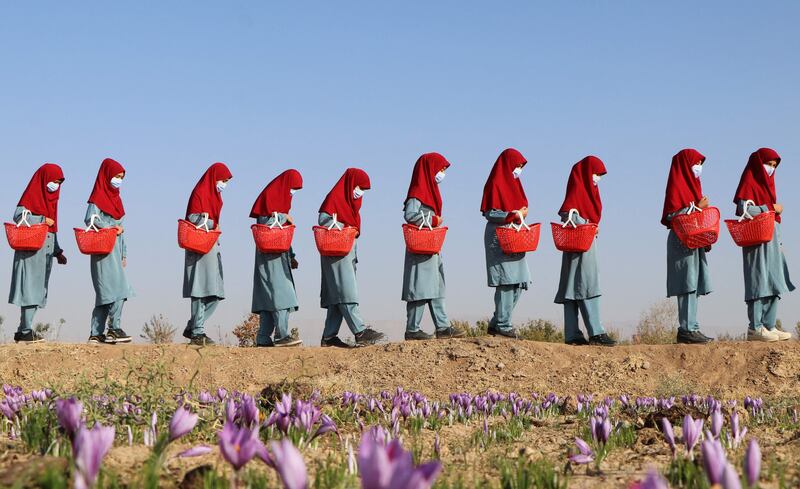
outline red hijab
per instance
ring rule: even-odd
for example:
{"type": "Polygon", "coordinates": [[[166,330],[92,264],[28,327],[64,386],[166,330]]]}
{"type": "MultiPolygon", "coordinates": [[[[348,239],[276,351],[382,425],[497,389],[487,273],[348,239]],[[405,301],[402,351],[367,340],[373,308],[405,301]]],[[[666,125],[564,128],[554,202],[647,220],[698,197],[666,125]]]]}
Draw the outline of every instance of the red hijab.
{"type": "Polygon", "coordinates": [[[513,170],[521,165],[525,165],[527,161],[521,153],[515,149],[509,148],[501,153],[496,161],[484,186],[482,202],[480,210],[484,213],[493,209],[509,212],[528,206],[528,201],[520,180],[513,177],[513,170]]]}
{"type": "Polygon", "coordinates": [[[696,150],[691,148],[682,150],[673,156],[667,183],[661,221],[664,226],[671,229],[671,221],[667,219],[668,215],[688,206],[692,203],[698,203],[703,197],[701,180],[695,177],[692,169],[694,165],[704,162],[706,157],[696,150]]]}
{"type": "Polygon", "coordinates": [[[421,203],[433,209],[435,216],[441,216],[442,208],[442,200],[438,185],[435,179],[436,175],[441,171],[449,167],[450,163],[440,153],[426,153],[419,157],[414,167],[410,184],[406,199],[406,203],[409,199],[417,198],[421,203]]]}
{"type": "MultiPolygon", "coordinates": [[[[781,159],[778,153],[774,150],[770,148],[761,148],[751,154],[747,164],[741,176],[739,185],[736,191],[734,199],[734,203],[738,203],[739,200],[750,200],[754,201],[756,205],[767,205],[770,210],[774,210],[774,205],[777,201],[774,175],[768,176],[763,166],[769,161],[776,160],[779,166],[781,159]]],[[[776,214],[775,218],[777,222],[781,222],[781,216],[776,214]]]]}
{"type": "Polygon", "coordinates": [[[270,216],[273,212],[284,213],[288,213],[291,208],[292,200],[292,196],[290,190],[303,188],[303,182],[301,174],[296,169],[290,169],[283,172],[271,181],[262,191],[257,198],[250,213],[250,217],[255,218],[262,216],[270,216]]]}
{"type": "Polygon", "coordinates": [[[363,198],[357,199],[353,199],[353,191],[357,186],[364,190],[370,189],[370,181],[369,177],[365,171],[357,168],[348,168],[333,188],[327,195],[319,210],[320,213],[324,212],[331,215],[336,214],[338,221],[350,226],[356,227],[360,231],[361,220],[360,215],[360,209],[362,204],[363,198]]]}
{"type": "Polygon", "coordinates": [[[595,156],[588,156],[573,165],[568,181],[565,198],[559,212],[567,212],[571,209],[576,209],[582,217],[593,223],[598,224],[602,216],[602,202],[598,187],[594,184],[592,176],[595,174],[604,176],[607,172],[603,162],[595,156]]]}
{"type": "Polygon", "coordinates": [[[33,175],[22,195],[17,205],[27,208],[33,215],[40,215],[51,219],[55,222],[51,227],[51,232],[58,232],[58,203],[61,188],[52,193],[47,190],[47,184],[59,180],[64,180],[63,170],[58,165],[51,163],[44,163],[33,175]]]}
{"type": "Polygon", "coordinates": [[[120,195],[120,190],[111,185],[110,181],[116,174],[125,173],[124,167],[116,161],[107,157],[102,161],[91,193],[88,202],[94,204],[103,212],[111,216],[117,220],[121,219],[125,214],[124,207],[120,195]]]}
{"type": "Polygon", "coordinates": [[[219,225],[220,216],[223,203],[221,193],[216,189],[216,181],[223,181],[232,178],[232,174],[225,164],[217,162],[209,167],[196,184],[191,194],[187,207],[186,215],[188,219],[189,214],[197,214],[208,213],[210,219],[215,222],[215,226],[219,225]]]}

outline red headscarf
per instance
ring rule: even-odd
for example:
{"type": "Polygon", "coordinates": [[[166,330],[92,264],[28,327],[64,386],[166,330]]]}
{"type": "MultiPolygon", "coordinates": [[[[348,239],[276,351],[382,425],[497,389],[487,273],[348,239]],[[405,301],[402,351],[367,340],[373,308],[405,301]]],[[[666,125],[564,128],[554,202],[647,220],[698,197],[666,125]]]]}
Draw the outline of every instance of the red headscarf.
{"type": "Polygon", "coordinates": [[[706,157],[693,148],[681,150],[673,156],[667,183],[661,222],[666,228],[671,228],[671,221],[667,219],[668,215],[699,201],[703,198],[701,180],[694,175],[691,167],[705,161],[706,157]]]}
{"type": "Polygon", "coordinates": [[[292,201],[292,196],[290,190],[303,188],[303,182],[301,174],[296,169],[290,169],[283,172],[271,181],[262,191],[257,198],[251,210],[250,217],[255,218],[262,216],[270,216],[273,212],[284,213],[288,213],[291,207],[292,201]]]}
{"type": "MultiPolygon", "coordinates": [[[[756,205],[767,205],[770,210],[774,210],[774,205],[777,201],[774,175],[768,176],[763,166],[769,161],[774,160],[780,165],[781,158],[778,153],[774,150],[770,148],[761,148],[751,154],[747,164],[741,176],[739,185],[736,191],[734,199],[734,203],[738,203],[739,200],[750,200],[754,201],[756,205]]],[[[775,218],[777,222],[781,222],[781,216],[776,214],[775,218]]]]}
{"type": "Polygon", "coordinates": [[[501,153],[496,161],[484,186],[482,202],[480,210],[484,213],[493,209],[509,212],[528,206],[528,201],[520,180],[513,177],[513,170],[521,165],[525,165],[527,161],[521,153],[515,149],[509,148],[501,153]]]}
{"type": "Polygon", "coordinates": [[[321,206],[318,212],[324,212],[331,215],[336,214],[337,220],[349,226],[355,227],[360,231],[361,220],[360,213],[363,197],[358,199],[353,199],[353,190],[358,187],[365,191],[370,188],[370,179],[366,172],[357,168],[348,168],[326,197],[321,206]]]}
{"type": "Polygon", "coordinates": [[[602,216],[602,202],[599,189],[593,182],[593,174],[605,175],[607,172],[603,162],[595,156],[588,156],[573,165],[568,181],[565,198],[559,212],[567,212],[571,209],[576,209],[582,217],[593,223],[598,224],[602,216]]]}
{"type": "Polygon", "coordinates": [[[117,220],[121,219],[125,214],[124,207],[120,195],[120,190],[111,185],[110,181],[116,174],[125,173],[124,167],[116,161],[107,157],[102,161],[91,193],[88,202],[94,204],[103,212],[111,216],[117,220]]]}
{"type": "Polygon", "coordinates": [[[440,153],[426,153],[419,157],[414,167],[410,184],[406,199],[406,203],[409,199],[417,198],[421,203],[433,209],[435,215],[441,216],[442,208],[442,200],[438,185],[435,179],[436,175],[441,171],[449,167],[450,163],[440,153]]]}
{"type": "Polygon", "coordinates": [[[216,226],[218,226],[223,202],[220,192],[216,189],[216,182],[231,179],[233,175],[225,164],[217,162],[209,167],[196,184],[191,194],[187,207],[186,215],[188,219],[189,214],[198,214],[207,213],[210,219],[214,221],[216,226]]]}
{"type": "Polygon", "coordinates": [[[59,180],[64,180],[63,170],[58,165],[51,163],[46,163],[39,168],[33,175],[22,195],[17,205],[27,208],[33,215],[40,215],[51,219],[55,222],[51,227],[51,232],[58,232],[58,202],[60,195],[60,188],[52,193],[47,190],[47,184],[59,180]]]}

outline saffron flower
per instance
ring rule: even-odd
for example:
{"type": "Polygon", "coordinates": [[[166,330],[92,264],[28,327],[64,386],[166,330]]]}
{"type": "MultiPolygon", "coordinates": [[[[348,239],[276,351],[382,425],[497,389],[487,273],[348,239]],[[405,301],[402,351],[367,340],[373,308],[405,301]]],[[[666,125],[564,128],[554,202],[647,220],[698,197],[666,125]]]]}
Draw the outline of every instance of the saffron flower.
{"type": "Polygon", "coordinates": [[[113,445],[115,430],[113,426],[105,427],[98,424],[90,430],[83,426],[77,431],[73,443],[73,452],[75,456],[75,478],[74,483],[75,489],[88,489],[94,486],[103,459],[113,445]]]}
{"type": "Polygon", "coordinates": [[[669,445],[674,459],[676,452],[676,446],[674,434],[673,427],[671,423],[668,418],[664,417],[661,420],[661,425],[662,431],[666,440],[669,445]]]}
{"type": "Polygon", "coordinates": [[[76,433],[82,425],[82,418],[83,407],[82,403],[73,397],[69,399],[57,399],[55,403],[56,407],[56,414],[59,424],[64,430],[70,439],[74,437],[76,433]]]}
{"type": "Polygon", "coordinates": [[[178,439],[192,431],[197,423],[199,416],[191,412],[183,406],[179,406],[176,410],[171,419],[169,425],[169,442],[171,442],[178,439]]]}
{"type": "Polygon", "coordinates": [[[683,424],[683,431],[682,435],[684,444],[686,448],[687,455],[693,460],[694,458],[693,450],[699,440],[702,431],[703,423],[703,419],[694,420],[691,416],[687,414],[684,419],[683,424]]]}
{"type": "Polygon", "coordinates": [[[308,482],[307,470],[302,456],[296,447],[289,440],[284,438],[279,442],[272,442],[271,446],[276,469],[285,489],[308,489],[308,482]]]}
{"type": "Polygon", "coordinates": [[[441,463],[436,461],[414,466],[411,452],[405,451],[397,438],[384,445],[383,440],[385,434],[381,430],[371,429],[362,436],[358,451],[358,464],[360,472],[362,489],[429,489],[437,478],[442,468],[441,463]]]}
{"type": "Polygon", "coordinates": [[[751,439],[749,444],[746,450],[744,462],[744,470],[749,486],[753,487],[758,483],[761,467],[761,453],[759,445],[755,439],[751,439]]]}
{"type": "Polygon", "coordinates": [[[583,439],[576,437],[575,439],[575,443],[579,451],[580,452],[569,457],[570,461],[577,464],[587,464],[592,462],[595,458],[594,454],[590,446],[583,439]]]}
{"type": "Polygon", "coordinates": [[[220,451],[223,457],[237,472],[251,460],[261,451],[266,451],[258,436],[258,428],[252,428],[238,427],[232,422],[226,422],[222,429],[218,434],[220,451]]]}

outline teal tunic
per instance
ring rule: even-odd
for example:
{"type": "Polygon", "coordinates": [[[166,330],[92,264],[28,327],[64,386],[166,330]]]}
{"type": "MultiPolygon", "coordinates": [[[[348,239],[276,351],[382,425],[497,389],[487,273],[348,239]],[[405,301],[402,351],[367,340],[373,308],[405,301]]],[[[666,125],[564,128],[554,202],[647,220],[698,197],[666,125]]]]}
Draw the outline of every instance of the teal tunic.
{"type": "MultiPolygon", "coordinates": [[[[440,254],[430,255],[411,254],[406,249],[404,268],[402,292],[402,301],[415,301],[445,298],[445,282],[443,262],[440,254]]],[[[407,223],[417,226],[423,223],[423,218],[420,212],[424,212],[426,223],[429,214],[433,214],[433,210],[427,206],[423,205],[418,199],[412,198],[406,202],[404,210],[404,217],[407,223]]]]}
{"type": "MultiPolygon", "coordinates": [[[[745,286],[745,301],[747,301],[780,295],[794,290],[795,288],[790,279],[787,262],[783,250],[780,223],[775,222],[773,239],[769,242],[760,245],[742,248],[743,258],[743,266],[745,286]]],[[[767,206],[748,206],[748,213],[753,216],[768,211],[767,206]]],[[[743,210],[744,202],[739,201],[737,205],[737,215],[741,215],[743,210]]]]}
{"type": "MultiPolygon", "coordinates": [[[[9,303],[22,307],[35,306],[44,309],[47,301],[49,280],[52,267],[52,258],[62,252],[55,233],[48,233],[43,247],[37,251],[15,251],[14,255],[9,296],[9,303]]],[[[46,217],[38,215],[28,215],[27,220],[31,225],[44,223],[46,217]]],[[[23,213],[24,207],[18,206],[15,211],[13,221],[18,223],[23,213]]]]}
{"type": "MultiPolygon", "coordinates": [[[[291,248],[288,252],[277,254],[265,254],[256,250],[255,255],[254,282],[251,312],[256,313],[264,311],[298,310],[298,304],[291,267],[291,260],[295,256],[291,248]]],[[[275,221],[274,217],[260,216],[257,220],[257,224],[272,225],[275,221]]],[[[278,222],[282,225],[286,223],[287,214],[278,214],[278,222]]]]}
{"type": "MultiPolygon", "coordinates": [[[[320,256],[321,262],[321,307],[326,308],[339,304],[355,304],[359,303],[357,288],[356,273],[358,261],[357,256],[357,243],[355,243],[349,254],[342,257],[336,257],[320,256]]],[[[333,221],[332,216],[321,211],[318,222],[320,226],[328,227],[333,221]]]]}
{"type": "MultiPolygon", "coordinates": [[[[692,293],[699,295],[706,295],[712,292],[710,273],[705,249],[689,249],[683,244],[674,232],[670,229],[667,241],[667,297],[677,296],[692,293]]],[[[666,217],[671,221],[674,216],[687,213],[690,207],[686,207],[666,217]]]]}
{"type": "Polygon", "coordinates": [[[485,255],[487,272],[488,286],[495,287],[506,285],[517,285],[526,290],[530,282],[530,276],[525,253],[504,254],[499,244],[495,230],[498,226],[507,226],[506,221],[509,213],[493,209],[483,214],[487,221],[484,235],[485,255]]]}
{"type": "MultiPolygon", "coordinates": [[[[561,304],[571,301],[592,299],[601,296],[595,238],[588,251],[582,253],[566,252],[562,253],[562,261],[559,287],[554,302],[561,304]]],[[[578,225],[587,223],[589,221],[573,213],[573,222],[578,225]]],[[[566,222],[568,218],[568,213],[560,213],[562,222],[566,222]]]]}
{"type": "MultiPolygon", "coordinates": [[[[188,251],[185,252],[185,259],[183,293],[183,298],[203,298],[212,297],[220,299],[225,299],[223,269],[221,255],[221,244],[219,240],[207,254],[200,254],[188,251]]],[[[196,225],[202,224],[205,220],[201,214],[190,214],[187,220],[196,225]]],[[[213,230],[216,225],[213,220],[208,219],[208,227],[213,230]]]]}
{"type": "MultiPolygon", "coordinates": [[[[122,265],[122,260],[128,255],[125,241],[125,233],[117,236],[114,248],[109,255],[90,255],[90,267],[92,280],[96,295],[95,306],[110,304],[119,301],[126,300],[134,295],[126,276],[125,270],[122,265]]],[[[103,212],[96,205],[89,203],[85,218],[85,225],[89,225],[93,215],[98,215],[93,224],[99,229],[123,225],[123,219],[118,220],[103,212]]]]}

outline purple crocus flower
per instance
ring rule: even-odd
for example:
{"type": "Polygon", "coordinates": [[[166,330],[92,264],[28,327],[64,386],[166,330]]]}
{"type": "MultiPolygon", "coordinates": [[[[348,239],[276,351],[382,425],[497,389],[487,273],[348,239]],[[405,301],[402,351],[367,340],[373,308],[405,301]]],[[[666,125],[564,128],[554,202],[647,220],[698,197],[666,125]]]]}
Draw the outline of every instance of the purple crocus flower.
{"type": "Polygon", "coordinates": [[[583,439],[576,437],[575,439],[575,443],[580,453],[570,456],[569,459],[570,461],[577,464],[586,464],[590,463],[595,460],[594,454],[590,446],[583,439]]]}
{"type": "Polygon", "coordinates": [[[748,484],[752,487],[756,485],[759,479],[761,467],[761,453],[759,445],[755,439],[751,439],[749,444],[746,450],[744,462],[744,469],[748,484]]]}
{"type": "Polygon", "coordinates": [[[259,420],[259,410],[252,396],[248,395],[244,395],[242,398],[242,402],[239,407],[239,411],[240,417],[245,426],[253,426],[257,424],[259,420]]]}
{"type": "Polygon", "coordinates": [[[722,478],[721,483],[722,489],[742,489],[741,482],[738,474],[735,468],[729,463],[727,463],[724,469],[722,478]]]}
{"type": "Polygon", "coordinates": [[[69,399],[57,399],[55,403],[57,420],[71,440],[82,425],[82,418],[83,407],[82,403],[73,397],[69,399]]]}
{"type": "Polygon", "coordinates": [[[222,429],[218,434],[220,451],[224,459],[237,471],[238,471],[252,459],[261,449],[266,450],[258,436],[258,428],[241,428],[237,426],[232,422],[226,422],[222,429]]]}
{"type": "Polygon", "coordinates": [[[718,439],[720,436],[723,424],[723,416],[720,410],[717,409],[712,412],[711,417],[711,427],[710,432],[714,439],[718,439]]]}
{"type": "Polygon", "coordinates": [[[674,434],[673,427],[671,423],[668,418],[664,417],[661,420],[661,425],[662,431],[666,440],[669,445],[674,459],[676,452],[676,446],[674,434]]]}
{"type": "Polygon", "coordinates": [[[701,419],[695,420],[689,415],[687,414],[684,419],[683,424],[683,431],[682,435],[687,454],[693,461],[694,457],[693,450],[699,439],[702,432],[703,422],[701,419]]]}
{"type": "Polygon", "coordinates": [[[87,489],[93,487],[101,466],[102,460],[111,448],[114,442],[115,430],[113,426],[105,427],[98,424],[90,430],[85,427],[79,428],[73,442],[73,451],[75,455],[75,479],[74,483],[75,489],[87,489]]]}
{"type": "Polygon", "coordinates": [[[703,465],[709,481],[712,486],[721,483],[724,470],[727,462],[722,446],[718,440],[707,440],[702,442],[701,447],[701,451],[703,458],[703,465]]]}
{"type": "Polygon", "coordinates": [[[386,444],[381,441],[383,430],[371,429],[362,436],[358,452],[358,464],[360,472],[362,489],[426,489],[430,488],[441,471],[441,463],[436,461],[414,466],[411,452],[405,451],[397,438],[386,444]]]}
{"type": "Polygon", "coordinates": [[[191,432],[194,428],[198,421],[198,415],[191,412],[183,406],[179,406],[174,413],[169,424],[169,441],[171,442],[191,432]]]}
{"type": "Polygon", "coordinates": [[[741,444],[747,431],[746,427],[740,430],[739,419],[738,413],[733,409],[730,415],[731,433],[731,437],[732,445],[735,449],[741,444]]]}
{"type": "Polygon", "coordinates": [[[302,456],[295,446],[288,439],[284,439],[279,442],[272,442],[271,446],[274,457],[274,464],[285,489],[308,489],[308,481],[307,470],[302,456]]]}
{"type": "Polygon", "coordinates": [[[202,456],[210,453],[213,451],[212,447],[205,445],[200,445],[188,449],[178,454],[177,457],[182,458],[188,458],[202,456]]]}
{"type": "Polygon", "coordinates": [[[638,483],[631,486],[631,489],[669,489],[668,483],[655,469],[650,469],[645,479],[638,483]]]}
{"type": "Polygon", "coordinates": [[[310,439],[310,441],[324,434],[329,432],[333,432],[338,433],[337,427],[334,421],[330,417],[326,415],[322,415],[320,425],[310,439]]]}
{"type": "Polygon", "coordinates": [[[593,439],[602,444],[606,444],[610,436],[612,428],[610,421],[607,417],[596,416],[590,419],[590,427],[593,439]]]}

